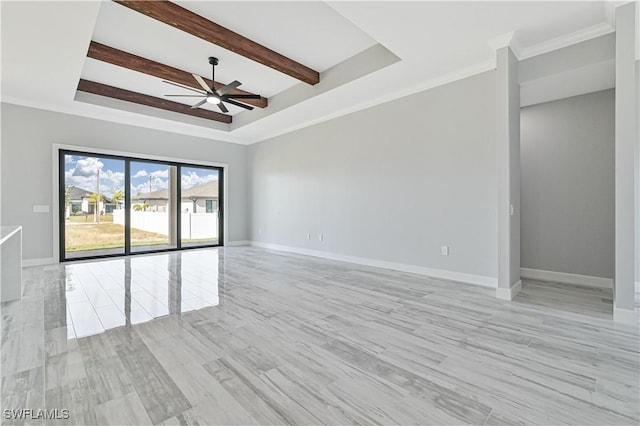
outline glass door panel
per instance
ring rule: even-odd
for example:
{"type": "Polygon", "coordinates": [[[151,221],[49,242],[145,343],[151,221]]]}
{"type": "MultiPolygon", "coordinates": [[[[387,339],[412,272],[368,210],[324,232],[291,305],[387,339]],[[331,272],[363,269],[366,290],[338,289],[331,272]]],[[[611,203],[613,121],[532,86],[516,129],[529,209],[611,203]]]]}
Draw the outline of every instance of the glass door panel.
{"type": "Polygon", "coordinates": [[[221,214],[220,210],[221,190],[221,175],[219,169],[202,167],[190,167],[182,166],[180,180],[181,188],[181,199],[180,203],[181,219],[181,239],[182,247],[189,247],[205,245],[219,244],[221,232],[221,214]]]}
{"type": "Polygon", "coordinates": [[[125,188],[124,184],[125,161],[96,155],[87,156],[81,155],[61,154],[61,167],[64,171],[61,199],[63,222],[61,239],[64,259],[69,259],[117,254],[123,254],[125,250],[125,235],[124,212],[125,188]]]}
{"type": "Polygon", "coordinates": [[[153,252],[175,249],[221,245],[223,239],[223,201],[224,177],[222,168],[213,166],[196,166],[167,161],[161,161],[62,150],[59,155],[59,214],[61,260],[67,260],[153,252]]]}
{"type": "Polygon", "coordinates": [[[152,162],[130,161],[131,200],[130,221],[131,237],[131,252],[152,251],[175,248],[177,247],[177,226],[173,215],[176,210],[177,184],[176,179],[178,167],[164,163],[152,162]]]}

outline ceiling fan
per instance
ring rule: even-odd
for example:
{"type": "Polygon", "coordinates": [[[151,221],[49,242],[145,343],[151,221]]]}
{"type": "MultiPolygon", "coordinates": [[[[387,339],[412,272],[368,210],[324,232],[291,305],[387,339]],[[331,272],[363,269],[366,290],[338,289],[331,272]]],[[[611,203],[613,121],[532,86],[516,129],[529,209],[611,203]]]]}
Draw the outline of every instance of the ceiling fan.
{"type": "MultiPolygon", "coordinates": [[[[224,114],[229,111],[223,103],[227,103],[249,110],[253,110],[253,107],[236,101],[235,99],[261,99],[261,95],[249,94],[234,94],[228,93],[242,84],[236,80],[217,90],[213,87],[209,87],[201,76],[196,74],[192,74],[194,78],[203,89],[203,91],[197,90],[187,86],[164,80],[162,82],[189,90],[198,93],[198,95],[164,95],[175,97],[200,97],[205,96],[203,100],[190,107],[196,109],[207,103],[215,104],[224,114]]],[[[215,81],[215,66],[218,65],[218,59],[214,57],[208,57],[209,62],[212,66],[212,81],[215,81]]]]}

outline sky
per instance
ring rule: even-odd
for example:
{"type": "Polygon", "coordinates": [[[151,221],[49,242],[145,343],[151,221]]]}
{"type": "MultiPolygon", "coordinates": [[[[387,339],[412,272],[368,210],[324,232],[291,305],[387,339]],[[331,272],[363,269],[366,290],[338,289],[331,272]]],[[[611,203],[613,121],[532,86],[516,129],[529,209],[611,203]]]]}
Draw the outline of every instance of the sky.
{"type": "MultiPolygon", "coordinates": [[[[112,196],[114,191],[124,188],[124,174],[125,164],[124,160],[99,157],[92,157],[73,155],[65,155],[65,186],[75,186],[93,192],[97,192],[97,182],[98,170],[100,170],[100,192],[108,197],[112,196]]],[[[131,160],[131,192],[132,196],[162,189],[166,189],[168,185],[169,166],[161,163],[141,162],[131,160]]],[[[190,167],[182,167],[181,181],[183,190],[218,179],[218,171],[204,168],[190,167]]]]}

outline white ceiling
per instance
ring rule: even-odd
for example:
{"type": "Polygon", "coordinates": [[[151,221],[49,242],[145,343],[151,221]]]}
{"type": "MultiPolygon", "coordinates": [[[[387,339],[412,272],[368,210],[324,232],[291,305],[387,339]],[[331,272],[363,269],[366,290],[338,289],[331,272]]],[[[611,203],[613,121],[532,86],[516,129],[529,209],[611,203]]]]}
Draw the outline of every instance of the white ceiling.
{"type": "MultiPolygon", "coordinates": [[[[276,100],[279,94],[303,83],[112,2],[48,2],[2,1],[2,101],[15,103],[237,143],[251,143],[347,113],[493,68],[495,55],[488,42],[512,32],[521,58],[555,49],[612,31],[612,3],[592,2],[271,2],[177,2],[182,6],[321,72],[329,69],[376,44],[381,44],[400,58],[398,62],[331,88],[312,90],[304,100],[253,121],[239,120],[247,125],[222,130],[181,120],[181,115],[162,118],[74,100],[78,79],[83,78],[155,96],[177,92],[157,78],[86,58],[87,47],[92,39],[110,46],[211,78],[207,56],[219,56],[221,65],[216,68],[216,80],[226,82],[236,79],[243,83],[241,88],[276,100]]],[[[590,73],[595,79],[603,73],[590,73]]]]}

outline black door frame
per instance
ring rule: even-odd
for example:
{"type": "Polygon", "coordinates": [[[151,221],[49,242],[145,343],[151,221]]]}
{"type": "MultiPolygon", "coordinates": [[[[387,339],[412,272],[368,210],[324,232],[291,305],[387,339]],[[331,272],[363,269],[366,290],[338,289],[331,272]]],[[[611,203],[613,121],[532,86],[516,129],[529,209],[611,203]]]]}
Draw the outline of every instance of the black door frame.
{"type": "Polygon", "coordinates": [[[80,260],[100,259],[142,254],[147,254],[216,247],[224,246],[224,177],[224,167],[189,163],[166,160],[145,159],[137,157],[87,152],[60,148],[58,152],[58,181],[59,213],[59,256],[60,262],[66,262],[80,260]],[[132,161],[162,164],[176,167],[178,180],[177,189],[177,199],[181,200],[182,187],[181,182],[181,175],[182,167],[208,169],[218,171],[218,243],[212,244],[190,245],[182,248],[181,223],[181,202],[176,203],[174,214],[177,222],[177,240],[176,247],[153,250],[137,251],[131,252],[131,221],[130,166],[132,161]],[[65,155],[73,155],[120,160],[124,161],[125,178],[124,182],[125,188],[125,237],[124,252],[122,253],[87,256],[82,257],[66,258],[65,241],[65,155]]]}

